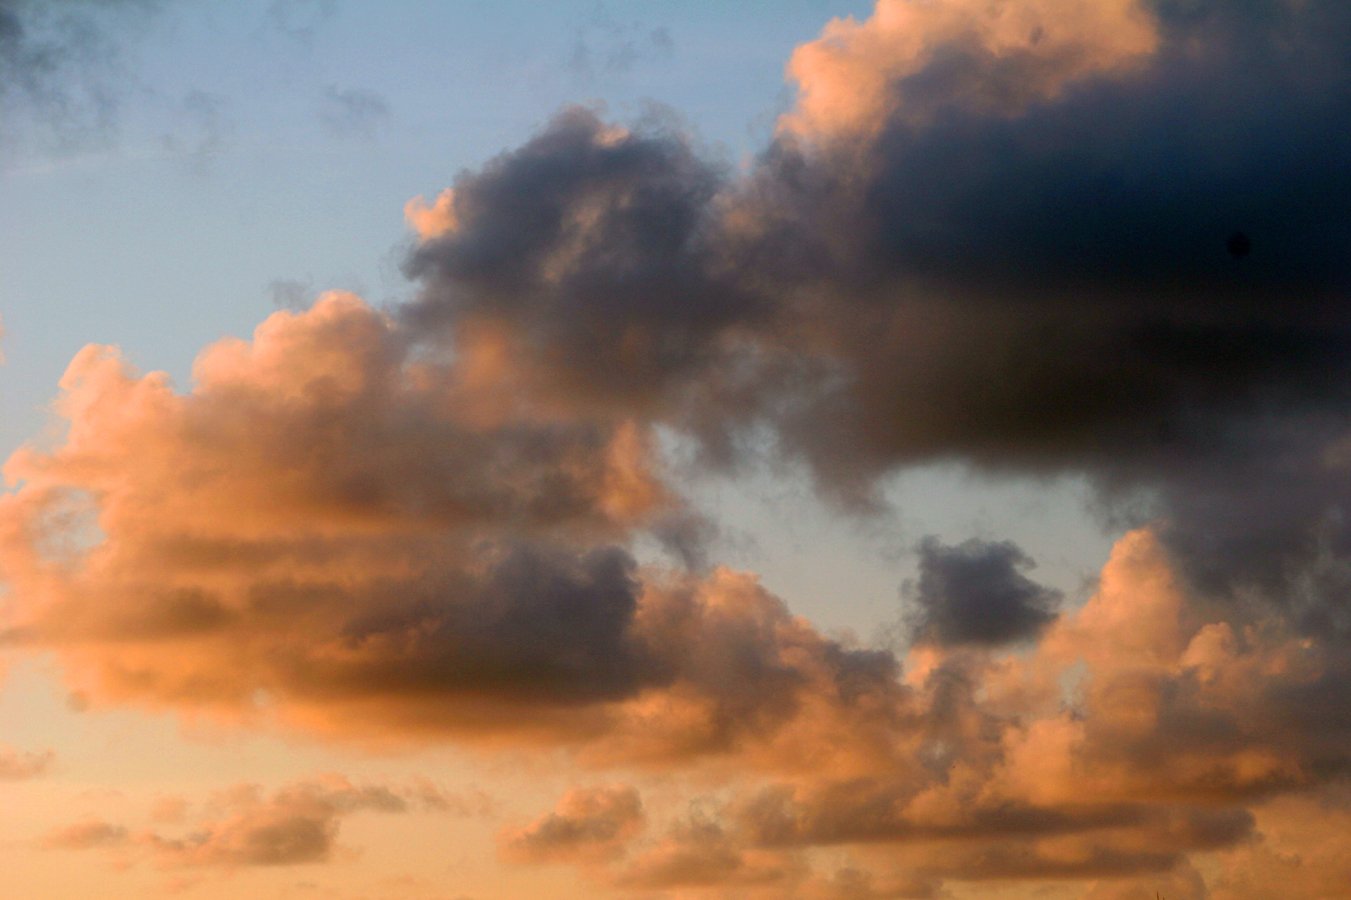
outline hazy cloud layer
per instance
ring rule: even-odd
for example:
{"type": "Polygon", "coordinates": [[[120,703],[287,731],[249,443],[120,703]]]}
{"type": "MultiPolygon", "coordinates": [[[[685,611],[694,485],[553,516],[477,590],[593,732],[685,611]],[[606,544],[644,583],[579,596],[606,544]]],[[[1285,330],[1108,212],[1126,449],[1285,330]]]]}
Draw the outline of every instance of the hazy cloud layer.
{"type": "Polygon", "coordinates": [[[31,143],[41,149],[66,150],[107,139],[116,126],[116,115],[125,85],[121,50],[126,33],[160,4],[155,0],[115,0],[108,2],[43,3],[38,0],[3,0],[0,4],[0,111],[6,120],[0,131],[0,145],[31,143]]]}
{"type": "Polygon", "coordinates": [[[269,794],[256,785],[240,785],[215,795],[202,805],[200,813],[175,830],[133,830],[125,826],[100,820],[89,820],[49,831],[39,842],[47,850],[109,849],[118,853],[123,867],[146,858],[161,868],[224,868],[292,866],[327,862],[337,848],[342,819],[363,812],[401,814],[418,811],[444,812],[463,802],[460,798],[445,794],[427,782],[409,787],[378,784],[355,784],[341,775],[329,774],[285,786],[269,794]]]}
{"type": "Polygon", "coordinates": [[[0,781],[29,779],[42,775],[50,768],[55,759],[55,754],[51,749],[38,752],[30,751],[22,751],[8,745],[0,744],[0,781]]]}

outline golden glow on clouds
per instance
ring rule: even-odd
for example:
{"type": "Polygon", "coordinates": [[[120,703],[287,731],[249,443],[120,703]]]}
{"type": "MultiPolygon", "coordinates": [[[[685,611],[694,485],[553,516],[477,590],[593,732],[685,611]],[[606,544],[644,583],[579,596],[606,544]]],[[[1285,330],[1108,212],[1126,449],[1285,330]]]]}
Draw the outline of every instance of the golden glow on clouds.
{"type": "Polygon", "coordinates": [[[1150,13],[1140,0],[1025,0],[1007,3],[996,0],[879,0],[872,16],[862,22],[849,18],[831,20],[819,39],[796,48],[788,65],[788,75],[799,89],[798,106],[780,122],[783,129],[806,136],[849,136],[875,129],[891,116],[920,121],[932,114],[935,100],[984,111],[1015,114],[1032,101],[1052,97],[1077,80],[1127,68],[1155,49],[1157,37],[1150,13]],[[933,63],[936,55],[955,51],[971,54],[969,68],[988,66],[994,71],[951,85],[896,86],[933,63]]]}
{"type": "MultiPolygon", "coordinates": [[[[651,189],[647,171],[687,157],[574,110],[551,135],[569,162],[617,177],[579,178],[548,216],[493,219],[481,198],[515,199],[505,156],[482,178],[404,207],[420,251],[441,248],[450,297],[495,264],[507,272],[446,327],[425,309],[381,311],[353,293],[327,292],[307,310],[270,315],[248,340],[228,338],[204,348],[182,393],[160,372],[138,373],[115,347],[85,346],[60,380],[61,438],[16,450],[3,469],[12,490],[0,497],[0,572],[6,584],[0,634],[12,653],[57,660],[74,717],[130,706],[212,726],[218,740],[259,731],[355,761],[463,746],[508,789],[458,792],[428,778],[313,774],[188,794],[143,782],[119,788],[63,784],[26,834],[6,833],[47,883],[68,885],[56,859],[90,859],[150,890],[349,892],[329,870],[364,871],[358,834],[392,858],[402,849],[380,829],[419,841],[416,873],[380,876],[378,895],[456,894],[462,877],[476,896],[678,896],[828,898],[1038,896],[1123,900],[1165,892],[1171,900],[1338,896],[1350,881],[1344,735],[1330,697],[1345,674],[1340,649],[1275,605],[1220,604],[1188,579],[1159,521],[1121,535],[1084,604],[1051,612],[1013,545],[951,558],[978,567],[982,588],[1024,618],[1009,632],[917,631],[904,654],[821,632],[746,571],[704,566],[671,532],[702,527],[661,447],[669,369],[688,375],[745,333],[747,352],[790,357],[817,320],[781,322],[759,309],[670,340],[679,320],[658,299],[632,322],[611,321],[665,284],[608,244],[640,233],[672,239],[652,268],[669,282],[705,236],[687,194],[716,193],[695,165],[651,189]],[[536,257],[530,280],[471,240],[501,224],[536,257]],[[550,291],[618,288],[582,320],[550,291]],[[453,831],[476,856],[446,864],[441,840],[453,831]],[[323,886],[259,873],[322,870],[323,886]],[[634,558],[640,542],[667,547],[668,557],[634,558]]],[[[786,141],[867,142],[888,126],[918,127],[942,111],[1011,118],[1094,77],[1127,77],[1159,49],[1158,24],[1138,1],[881,0],[868,21],[836,20],[788,64],[800,96],[779,127],[786,141]]],[[[0,775],[33,804],[61,765],[61,752],[0,746],[0,775]]],[[[768,234],[781,224],[733,191],[705,202],[726,213],[728,241],[768,234]]],[[[895,336],[821,328],[842,359],[850,336],[895,336]]],[[[902,333],[922,319],[913,309],[886,324],[902,333]]]]}

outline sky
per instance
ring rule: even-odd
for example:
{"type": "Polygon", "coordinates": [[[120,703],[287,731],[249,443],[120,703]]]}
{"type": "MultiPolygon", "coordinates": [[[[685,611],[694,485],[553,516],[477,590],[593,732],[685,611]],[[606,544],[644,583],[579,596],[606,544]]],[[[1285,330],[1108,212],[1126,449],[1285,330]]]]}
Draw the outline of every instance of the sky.
{"type": "Polygon", "coordinates": [[[368,3],[351,0],[0,0],[0,892],[35,898],[679,898],[1173,900],[1351,896],[1351,169],[1351,8],[1339,0],[831,0],[368,3]]]}

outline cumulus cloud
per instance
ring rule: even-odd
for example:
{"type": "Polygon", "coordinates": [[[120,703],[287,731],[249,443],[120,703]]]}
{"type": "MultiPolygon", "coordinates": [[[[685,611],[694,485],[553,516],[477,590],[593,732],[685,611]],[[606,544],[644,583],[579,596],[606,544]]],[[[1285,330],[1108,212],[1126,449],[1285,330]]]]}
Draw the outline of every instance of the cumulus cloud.
{"type": "Polygon", "coordinates": [[[409,214],[423,237],[408,262],[408,272],[424,283],[421,295],[403,314],[421,327],[453,326],[461,352],[472,353],[485,343],[514,362],[496,375],[517,389],[570,407],[650,409],[713,365],[736,363],[726,351],[736,342],[735,326],[760,312],[762,299],[738,279],[731,260],[722,257],[711,206],[723,179],[721,169],[706,160],[679,129],[660,123],[636,131],[604,124],[588,109],[566,109],[529,143],[460,178],[430,209],[413,205],[409,214]]]}
{"type": "MultiPolygon", "coordinates": [[[[505,859],[579,863],[597,882],[626,889],[933,897],[946,881],[1071,880],[1106,898],[1163,882],[1177,895],[1263,897],[1274,860],[1307,851],[1316,871],[1297,877],[1315,895],[1343,873],[1344,855],[1298,825],[1300,814],[1332,827],[1345,810],[1299,805],[1334,796],[1351,763],[1347,508],[1348,290],[1351,11],[1335,1],[994,3],[882,1],[868,21],[839,21],[792,59],[800,99],[749,174],[736,177],[668,118],[619,127],[582,108],[566,109],[528,141],[404,210],[416,237],[407,265],[417,295],[386,313],[342,293],[268,318],[252,337],[207,347],[184,394],[97,346],[80,352],[61,384],[65,438],[12,456],[0,508],[0,562],[14,598],[1,633],[6,645],[53,650],[81,697],[268,722],[363,741],[467,739],[568,746],[583,763],[719,774],[725,788],[709,813],[660,822],[631,788],[582,789],[501,839],[505,859]],[[918,461],[953,460],[991,472],[1086,474],[1105,508],[1141,524],[1118,541],[1090,600],[1075,610],[1028,575],[1032,561],[1012,542],[921,543],[909,651],[902,657],[822,635],[745,572],[692,570],[699,529],[662,460],[662,435],[676,434],[728,469],[766,450],[805,464],[827,497],[866,507],[886,474],[918,461]],[[814,847],[857,851],[863,868],[817,872],[814,847]],[[636,562],[636,541],[664,537],[677,554],[668,564],[636,562]],[[1247,256],[1225,246],[1236,230],[1251,237],[1247,256]]],[[[145,843],[173,865],[243,865],[325,859],[343,814],[385,803],[354,788],[307,788],[251,799],[189,834],[145,843]]]]}
{"type": "MultiPolygon", "coordinates": [[[[1102,896],[1127,896],[1144,884],[1171,884],[1179,896],[1198,895],[1193,857],[1229,858],[1241,869],[1260,843],[1263,817],[1299,796],[1335,796],[1348,767],[1346,723],[1329,719],[1329,705],[1351,700],[1339,655],[1291,632],[1276,617],[1236,635],[1225,621],[1207,621],[1182,585],[1157,537],[1143,530],[1123,537],[1103,571],[1099,590],[1084,606],[1048,624],[1029,653],[927,644],[914,647],[894,691],[857,704],[858,720],[832,726],[801,700],[798,715],[809,725],[772,749],[744,747],[741,758],[750,777],[706,813],[631,839],[625,861],[587,867],[592,879],[631,888],[797,886],[804,896],[827,896],[841,885],[863,885],[878,895],[891,884],[900,896],[927,896],[946,881],[1079,880],[1102,896]],[[847,876],[817,871],[805,853],[821,847],[855,848],[870,865],[847,876]],[[1326,706],[1291,700],[1326,691],[1326,706]],[[854,746],[839,750],[840,735],[854,746]]],[[[1327,825],[1338,813],[1331,810],[1312,818],[1327,825]]],[[[1337,869],[1329,858],[1317,879],[1337,869]]]]}
{"type": "Polygon", "coordinates": [[[801,882],[807,871],[802,861],[790,855],[739,846],[716,821],[695,817],[674,824],[665,838],[647,850],[615,877],[617,886],[630,889],[663,890],[718,887],[742,890],[766,889],[781,892],[801,882]]]}
{"type": "Polygon", "coordinates": [[[224,867],[293,865],[326,861],[333,851],[342,817],[361,811],[400,813],[408,811],[408,800],[384,786],[354,786],[339,776],[326,779],[289,786],[266,798],[253,786],[234,790],[225,800],[223,816],[201,823],[185,836],[169,837],[151,832],[141,837],[160,864],[173,867],[219,866],[224,867]]]}
{"type": "Polygon", "coordinates": [[[1154,490],[1158,512],[1176,517],[1174,548],[1199,557],[1204,539],[1186,541],[1193,498],[1218,506],[1232,481],[1259,493],[1250,473],[1277,457],[1288,515],[1278,523],[1245,508],[1206,511],[1236,543],[1256,548],[1238,569],[1280,569],[1296,536],[1307,551],[1337,472],[1348,371],[1345,248],[1351,214],[1339,159],[1349,112],[1344,44],[1351,21],[1338,3],[1253,3],[919,4],[893,0],[864,22],[839,21],[794,56],[800,102],[747,178],[733,179],[669,123],[618,129],[581,110],[567,111],[527,144],[464,176],[431,207],[412,206],[422,238],[408,265],[423,293],[404,313],[419,324],[448,323],[463,353],[487,345],[517,357],[496,375],[515,389],[572,408],[637,412],[698,437],[711,459],[727,462],[768,431],[784,454],[806,461],[831,497],[866,503],[876,478],[910,462],[950,458],[997,470],[1090,472],[1106,492],[1154,490]],[[1251,237],[1252,252],[1240,260],[1225,248],[1236,229],[1251,237]],[[858,123],[828,122],[827,108],[858,123]],[[829,97],[858,97],[858,110],[829,97]]]}
{"type": "Polygon", "coordinates": [[[642,572],[622,543],[645,527],[664,529],[682,507],[662,482],[650,435],[634,423],[583,420],[475,389],[487,361],[416,356],[396,324],[350,295],[328,295],[304,313],[276,312],[249,342],[229,340],[198,357],[193,391],[175,394],[161,374],[138,375],[107,348],[88,348],[71,365],[57,409],[70,421],[66,441],[48,452],[29,447],[11,458],[6,474],[23,485],[0,501],[8,531],[6,575],[26,599],[5,631],[10,645],[54,648],[67,661],[74,688],[91,703],[130,702],[229,717],[261,718],[377,742],[424,735],[509,733],[586,742],[624,734],[611,745],[635,756],[724,752],[752,733],[792,718],[796,693],[836,679],[883,691],[894,662],[823,638],[745,575],[642,572]],[[66,540],[79,522],[89,542],[66,540]]]}
{"type": "Polygon", "coordinates": [[[590,862],[606,861],[622,854],[628,841],[638,834],[643,826],[642,802],[637,791],[628,785],[572,790],[560,799],[555,810],[525,825],[507,829],[498,836],[501,854],[510,861],[529,863],[590,862]]]}
{"type": "Polygon", "coordinates": [[[919,545],[919,580],[908,593],[918,608],[910,623],[914,634],[920,639],[946,644],[996,644],[1034,636],[1055,618],[1053,609],[1060,601],[1059,593],[1033,582],[1020,571],[1032,565],[1032,561],[1012,542],[991,543],[973,539],[956,546],[946,546],[931,536],[919,545]]]}
{"type": "Polygon", "coordinates": [[[1016,111],[1035,101],[1054,97],[1076,80],[1137,65],[1154,50],[1158,39],[1150,10],[1137,0],[1073,0],[1069,3],[1036,0],[994,5],[976,0],[949,0],[932,4],[898,0],[879,0],[871,17],[861,23],[850,17],[829,22],[820,38],[795,49],[787,70],[799,89],[798,107],[781,121],[784,129],[813,136],[869,133],[891,118],[917,119],[933,115],[954,101],[1001,114],[1016,111]]]}

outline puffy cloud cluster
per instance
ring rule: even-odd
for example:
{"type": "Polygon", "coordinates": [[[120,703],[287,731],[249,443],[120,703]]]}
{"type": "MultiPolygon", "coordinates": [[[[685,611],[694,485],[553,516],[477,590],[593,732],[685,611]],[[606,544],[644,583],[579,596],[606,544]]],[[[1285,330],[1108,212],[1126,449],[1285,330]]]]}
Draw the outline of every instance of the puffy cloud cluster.
{"type": "Polygon", "coordinates": [[[126,701],[202,714],[269,718],[377,743],[424,735],[530,735],[585,743],[608,739],[614,755],[663,756],[725,751],[749,731],[790,717],[797,693],[849,678],[884,685],[895,664],[878,654],[852,650],[821,637],[745,576],[642,573],[623,544],[635,529],[664,527],[680,505],[661,481],[648,434],[630,421],[600,422],[485,397],[474,389],[476,359],[441,363],[417,353],[387,318],[350,295],[329,295],[305,313],[278,312],[259,327],[252,343],[225,340],[200,355],[192,392],[177,395],[160,374],[136,375],[110,350],[90,347],[71,364],[57,409],[70,420],[66,441],[50,451],[27,447],[9,460],[7,475],[22,487],[2,499],[6,574],[23,599],[4,631],[10,645],[54,648],[64,659],[76,690],[93,703],[126,701]]]}
{"type": "Polygon", "coordinates": [[[931,537],[920,544],[919,578],[911,594],[918,607],[911,629],[917,639],[945,644],[997,644],[1033,636],[1055,618],[1053,609],[1060,601],[1059,593],[1032,582],[1020,570],[1034,563],[1012,542],[989,543],[972,539],[956,547],[945,546],[931,537]]]}
{"type": "MultiPolygon", "coordinates": [[[[1318,870],[1299,878],[1315,895],[1345,871],[1345,856],[1298,827],[1296,810],[1340,794],[1351,760],[1347,413],[1351,366],[1351,183],[1351,7],[1334,0],[881,3],[870,20],[837,22],[792,58],[800,99],[749,174],[734,177],[669,120],[620,128],[578,108],[406,214],[418,237],[407,264],[418,294],[387,314],[336,293],[202,352],[188,393],[133,371],[108,348],[86,348],[71,365],[57,407],[70,429],[53,447],[21,449],[5,467],[15,490],[0,499],[0,564],[10,588],[3,641],[57,653],[74,687],[92,700],[265,720],[369,742],[454,739],[569,746],[586,762],[724,777],[714,811],[658,820],[633,787],[576,790],[541,818],[502,833],[503,857],[531,863],[576,862],[601,883],[627,890],[714,888],[773,896],[938,896],[947,881],[1067,880],[1099,899],[1132,896],[1165,878],[1170,897],[1261,897],[1297,846],[1318,870]],[[1031,561],[1012,542],[922,543],[906,657],[824,636],[743,572],[637,565],[635,542],[651,536],[692,561],[701,521],[683,503],[659,452],[664,429],[729,467],[768,440],[834,499],[867,505],[881,476],[919,460],[956,460],[993,472],[1082,472],[1122,518],[1152,522],[1119,541],[1093,597],[1077,610],[1030,577],[1031,561]],[[824,848],[858,856],[835,871],[820,863],[824,848]]],[[[309,789],[258,801],[189,837],[151,841],[164,860],[227,864],[324,858],[350,795],[309,789]]],[[[123,840],[96,824],[50,837],[55,846],[123,840]]]]}
{"type": "MultiPolygon", "coordinates": [[[[1206,621],[1182,589],[1156,537],[1142,530],[1123,537],[1104,570],[1100,589],[1088,603],[1051,624],[1030,654],[967,646],[915,645],[891,708],[868,717],[879,733],[871,748],[852,747],[847,761],[827,750],[824,764],[774,768],[762,755],[747,754],[747,774],[714,816],[675,821],[658,837],[631,836],[626,856],[607,843],[608,869],[587,860],[592,877],[619,886],[766,885],[811,896],[867,875],[868,884],[897,884],[895,896],[931,896],[945,882],[1044,880],[1098,882],[1088,896],[1126,896],[1150,879],[1169,878],[1180,896],[1208,896],[1191,860],[1205,855],[1236,872],[1226,884],[1251,878],[1260,822],[1299,797],[1339,796],[1351,761],[1351,721],[1336,712],[1351,703],[1344,656],[1289,631],[1277,618],[1238,630],[1225,621],[1206,621]],[[809,852],[826,848],[852,848],[876,872],[845,876],[817,870],[809,852]]],[[[840,731],[813,725],[779,748],[808,758],[837,743],[865,744],[870,737],[858,725],[840,731]]],[[[1338,864],[1330,858],[1313,880],[1331,878],[1338,864]]],[[[1245,884],[1226,896],[1261,897],[1245,884]]],[[[1328,828],[1337,812],[1316,816],[1328,828]]]]}

